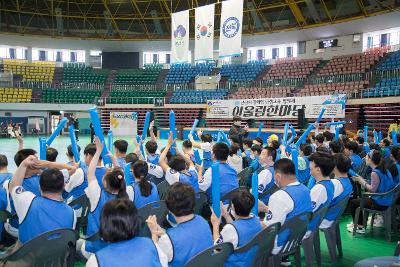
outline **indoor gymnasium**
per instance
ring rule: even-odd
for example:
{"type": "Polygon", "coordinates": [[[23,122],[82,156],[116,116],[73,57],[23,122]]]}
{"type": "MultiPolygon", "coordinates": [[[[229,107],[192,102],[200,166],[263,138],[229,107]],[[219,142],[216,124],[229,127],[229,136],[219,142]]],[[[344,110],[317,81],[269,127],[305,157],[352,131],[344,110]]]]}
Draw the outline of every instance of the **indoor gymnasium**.
{"type": "Polygon", "coordinates": [[[24,0],[0,0],[0,266],[37,267],[57,266],[74,267],[262,267],[295,266],[376,267],[400,266],[400,2],[396,0],[24,0]]]}

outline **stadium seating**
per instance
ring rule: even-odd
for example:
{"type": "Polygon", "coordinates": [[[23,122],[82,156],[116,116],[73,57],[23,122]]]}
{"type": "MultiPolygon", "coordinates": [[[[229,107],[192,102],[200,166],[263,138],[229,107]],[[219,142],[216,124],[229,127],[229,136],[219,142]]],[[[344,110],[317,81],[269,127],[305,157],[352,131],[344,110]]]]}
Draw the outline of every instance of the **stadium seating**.
{"type": "Polygon", "coordinates": [[[102,92],[98,90],[82,89],[63,89],[47,88],[42,90],[42,103],[78,103],[89,104],[94,103],[96,97],[100,97],[102,92]]]}
{"type": "Polygon", "coordinates": [[[125,70],[118,71],[116,78],[115,76],[114,84],[116,85],[120,85],[143,84],[155,84],[162,69],[162,65],[156,64],[146,64],[143,69],[139,69],[125,70]]]}
{"type": "Polygon", "coordinates": [[[14,103],[19,102],[24,103],[31,102],[32,98],[32,91],[31,89],[21,88],[0,88],[0,102],[5,102],[14,103]]]}
{"type": "Polygon", "coordinates": [[[150,90],[148,91],[111,91],[109,101],[108,103],[113,104],[154,104],[154,98],[158,98],[157,97],[161,98],[165,97],[165,91],[150,90]]]}
{"type": "Polygon", "coordinates": [[[333,57],[323,68],[319,71],[318,76],[336,75],[343,74],[349,74],[366,72],[371,71],[374,65],[383,57],[387,50],[388,49],[373,49],[362,53],[354,54],[350,55],[338,56],[333,57]]]}
{"type": "Polygon", "coordinates": [[[400,77],[395,77],[391,78],[383,79],[373,87],[363,91],[362,93],[362,97],[377,97],[392,96],[396,96],[400,95],[400,77]]]}
{"type": "Polygon", "coordinates": [[[342,93],[350,95],[356,93],[357,93],[362,89],[366,88],[369,84],[369,81],[351,81],[347,82],[335,83],[311,84],[306,84],[304,88],[296,95],[300,96],[304,96],[323,95],[335,93],[342,93]]]}
{"type": "Polygon", "coordinates": [[[379,65],[378,70],[384,71],[387,70],[396,69],[400,69],[400,50],[398,50],[398,51],[390,53],[386,59],[379,65]]]}
{"type": "Polygon", "coordinates": [[[281,97],[285,97],[289,94],[294,90],[294,87],[271,87],[261,88],[253,87],[249,88],[241,87],[235,93],[229,94],[229,99],[251,99],[262,98],[281,97]]]}
{"type": "Polygon", "coordinates": [[[15,75],[22,75],[22,81],[35,82],[52,82],[54,74],[55,66],[55,62],[37,62],[29,63],[25,60],[20,60],[4,59],[3,61],[4,69],[11,72],[15,75]]]}
{"type": "Polygon", "coordinates": [[[244,64],[230,64],[222,65],[221,69],[221,73],[220,71],[222,77],[228,77],[228,81],[235,82],[245,82],[252,81],[256,80],[257,76],[265,69],[266,65],[266,61],[254,61],[244,64]]]}
{"type": "Polygon", "coordinates": [[[174,91],[174,92],[169,102],[172,104],[189,103],[203,103],[210,99],[223,99],[229,90],[225,89],[218,89],[216,90],[180,90],[174,91]]]}
{"type": "Polygon", "coordinates": [[[167,84],[185,84],[191,82],[191,80],[195,78],[197,75],[208,76],[212,70],[214,66],[214,64],[208,63],[198,63],[193,66],[191,64],[185,63],[183,64],[175,64],[171,65],[170,69],[166,77],[165,82],[167,84]]]}
{"type": "Polygon", "coordinates": [[[264,80],[274,80],[281,79],[296,78],[296,79],[308,77],[311,73],[318,65],[320,63],[320,59],[308,59],[304,60],[292,59],[282,59],[284,60],[279,60],[274,64],[273,64],[271,68],[262,78],[264,80]]]}
{"type": "Polygon", "coordinates": [[[92,69],[92,67],[87,66],[83,63],[65,63],[64,65],[63,78],[63,82],[68,83],[87,83],[104,84],[107,78],[109,70],[104,69],[96,70],[92,69]]]}

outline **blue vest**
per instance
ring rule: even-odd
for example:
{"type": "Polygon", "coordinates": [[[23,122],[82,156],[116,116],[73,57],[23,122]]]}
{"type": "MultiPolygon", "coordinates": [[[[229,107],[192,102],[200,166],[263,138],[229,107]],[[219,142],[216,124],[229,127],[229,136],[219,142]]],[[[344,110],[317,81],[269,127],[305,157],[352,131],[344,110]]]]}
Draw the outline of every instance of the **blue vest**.
{"type": "Polygon", "coordinates": [[[125,157],[119,157],[121,158],[117,158],[117,161],[119,165],[123,170],[126,164],[125,157]]]}
{"type": "Polygon", "coordinates": [[[308,181],[307,186],[310,190],[311,189],[315,186],[316,182],[315,178],[311,175],[310,176],[310,177],[308,181]]]}
{"type": "Polygon", "coordinates": [[[398,175],[395,177],[393,177],[393,181],[395,184],[395,185],[399,183],[400,183],[400,165],[399,163],[395,163],[395,165],[397,169],[398,175]]]}
{"type": "Polygon", "coordinates": [[[0,173],[0,186],[1,188],[6,180],[10,180],[12,178],[13,174],[11,173],[0,173]]]}
{"type": "MultiPolygon", "coordinates": [[[[312,204],[310,194],[310,190],[306,186],[302,184],[296,185],[290,185],[282,189],[292,198],[294,205],[293,209],[286,217],[285,222],[296,216],[302,213],[307,212],[312,212],[312,204]]],[[[289,230],[286,230],[278,235],[277,246],[283,246],[288,239],[289,235],[289,230]]]]}
{"type": "Polygon", "coordinates": [[[67,228],[73,229],[74,217],[74,213],[73,209],[63,202],[61,202],[42,197],[35,197],[32,202],[30,206],[26,216],[19,226],[19,239],[23,244],[40,235],[46,232],[58,229],[67,228]]]}
{"type": "Polygon", "coordinates": [[[385,147],[384,150],[384,158],[389,158],[391,153],[390,150],[390,148],[389,147],[385,147]]]}
{"type": "Polygon", "coordinates": [[[178,224],[176,227],[167,229],[167,233],[171,241],[173,250],[173,260],[169,263],[169,267],[181,267],[185,265],[188,261],[199,253],[213,245],[212,236],[210,228],[207,222],[201,216],[195,215],[193,219],[189,221],[182,223],[178,224]]]}
{"type": "MultiPolygon", "coordinates": [[[[272,178],[270,182],[265,187],[263,191],[263,193],[269,190],[273,187],[275,186],[274,171],[274,170],[273,166],[271,166],[267,168],[271,173],[272,174],[272,178]]],[[[267,205],[268,205],[269,199],[272,194],[267,194],[262,198],[260,199],[261,201],[267,205]]],[[[257,173],[259,173],[263,170],[261,170],[257,173]]]]}
{"type": "Polygon", "coordinates": [[[141,194],[140,187],[139,183],[136,182],[133,187],[134,191],[134,202],[137,209],[138,209],[144,206],[149,203],[157,201],[161,200],[160,199],[158,193],[158,191],[156,186],[154,183],[150,183],[152,187],[150,195],[146,197],[141,194]]]}
{"type": "Polygon", "coordinates": [[[352,162],[352,166],[353,170],[357,171],[360,166],[361,166],[362,162],[362,161],[361,157],[356,154],[353,154],[351,157],[352,162]]]}
{"type": "MultiPolygon", "coordinates": [[[[334,186],[331,180],[323,180],[318,182],[318,184],[320,184],[324,186],[325,190],[326,190],[327,198],[326,202],[321,205],[320,205],[318,209],[314,211],[314,213],[318,212],[320,209],[330,205],[334,195],[334,186]]],[[[318,221],[320,220],[320,217],[314,217],[310,222],[308,226],[308,230],[310,231],[314,231],[316,229],[318,221]]],[[[314,210],[314,205],[317,203],[312,202],[313,208],[314,210]]]]}
{"type": "Polygon", "coordinates": [[[200,192],[199,191],[198,177],[197,173],[193,170],[191,170],[189,171],[190,175],[188,175],[184,173],[179,173],[179,182],[191,185],[196,193],[200,192]]]}
{"type": "MultiPolygon", "coordinates": [[[[5,189],[1,187],[0,188],[0,210],[6,210],[8,202],[7,197],[7,193],[5,189]]],[[[0,222],[0,242],[2,239],[2,232],[4,224],[5,223],[0,222]]]]}
{"type": "MultiPolygon", "coordinates": [[[[382,173],[379,169],[374,169],[373,172],[375,172],[378,176],[380,181],[376,193],[384,193],[389,191],[393,189],[394,185],[393,179],[389,171],[387,169],[386,174],[382,173]]],[[[390,195],[382,196],[373,196],[372,198],[378,205],[387,207],[391,205],[393,198],[393,194],[388,194],[390,195]]]]}
{"type": "Polygon", "coordinates": [[[158,154],[154,154],[156,155],[147,155],[147,162],[148,162],[155,165],[159,165],[159,161],[160,155],[158,154]]]}
{"type": "Polygon", "coordinates": [[[311,174],[310,173],[310,162],[307,156],[302,158],[305,160],[306,165],[306,169],[302,170],[298,170],[298,177],[297,177],[299,182],[304,184],[305,183],[309,180],[311,174]]]}
{"type": "Polygon", "coordinates": [[[104,185],[103,184],[102,179],[104,176],[106,172],[106,168],[104,167],[96,167],[95,174],[96,178],[101,189],[104,189],[104,185]]]}
{"type": "Polygon", "coordinates": [[[325,219],[329,221],[334,221],[338,217],[340,210],[338,209],[333,209],[331,208],[344,199],[348,196],[353,192],[353,187],[349,178],[345,177],[337,178],[337,179],[342,185],[343,189],[342,193],[335,198],[333,198],[330,204],[330,207],[325,216],[325,219]]]}
{"type": "MultiPolygon", "coordinates": [[[[262,229],[262,227],[258,217],[255,216],[250,218],[237,220],[232,223],[238,235],[238,247],[245,245],[253,239],[262,229]]],[[[257,247],[255,246],[245,252],[241,253],[234,253],[229,256],[225,263],[224,267],[232,267],[251,266],[254,259],[257,251],[257,247]]]]}
{"type": "Polygon", "coordinates": [[[250,165],[250,166],[253,170],[254,172],[258,170],[258,169],[262,167],[258,160],[259,159],[253,159],[250,165]]]}
{"type": "MultiPolygon", "coordinates": [[[[30,177],[23,180],[22,187],[23,187],[25,191],[29,191],[36,195],[37,196],[41,196],[40,189],[39,191],[40,185],[39,186],[40,177],[37,175],[35,175],[30,177]]],[[[11,225],[12,226],[18,230],[19,226],[18,218],[15,218],[10,220],[9,221],[11,225]]],[[[16,214],[16,213],[11,195],[11,191],[9,197],[11,209],[11,214],[16,214]]]]}
{"type": "Polygon", "coordinates": [[[85,194],[84,190],[88,187],[87,172],[87,168],[85,167],[79,167],[83,170],[84,176],[84,180],[82,184],[72,189],[70,193],[64,192],[66,193],[65,195],[63,194],[64,199],[69,199],[71,196],[73,200],[85,194]]]}
{"type": "MultiPolygon", "coordinates": [[[[237,173],[231,166],[226,163],[220,163],[219,167],[220,181],[220,196],[221,198],[226,194],[235,189],[239,187],[237,179],[237,173]]],[[[212,196],[212,186],[210,186],[210,187],[207,191],[210,197],[212,196]]]]}
{"type": "Polygon", "coordinates": [[[99,267],[127,266],[148,267],[161,267],[157,250],[154,244],[151,239],[143,237],[135,237],[129,240],[110,244],[106,247],[96,252],[96,256],[99,267]]]}
{"type": "Polygon", "coordinates": [[[130,185],[134,183],[134,177],[132,172],[131,171],[131,163],[127,163],[124,168],[124,176],[126,183],[126,185],[130,185]]]}
{"type": "MultiPolygon", "coordinates": [[[[103,207],[107,202],[116,198],[117,196],[113,194],[109,193],[102,189],[100,193],[100,197],[96,208],[95,208],[93,212],[89,212],[88,217],[87,235],[90,236],[96,233],[100,230],[100,219],[101,211],[103,207]]],[[[92,253],[96,252],[107,245],[104,241],[98,240],[98,241],[89,242],[89,241],[85,242],[85,250],[88,252],[92,252],[92,253]]]]}
{"type": "Polygon", "coordinates": [[[211,151],[207,151],[206,153],[203,149],[203,169],[206,170],[211,167],[212,163],[212,156],[211,151]]]}

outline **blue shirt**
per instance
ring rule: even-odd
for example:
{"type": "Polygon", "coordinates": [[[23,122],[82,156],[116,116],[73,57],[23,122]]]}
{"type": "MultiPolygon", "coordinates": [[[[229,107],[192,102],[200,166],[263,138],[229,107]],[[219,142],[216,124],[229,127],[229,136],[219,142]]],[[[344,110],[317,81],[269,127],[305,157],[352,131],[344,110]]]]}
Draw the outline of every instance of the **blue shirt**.
{"type": "Polygon", "coordinates": [[[12,178],[13,174],[11,173],[0,173],[0,187],[1,185],[1,188],[6,180],[10,180],[12,178]]]}
{"type": "Polygon", "coordinates": [[[103,166],[101,167],[96,167],[95,174],[96,178],[101,189],[104,189],[104,185],[103,184],[102,179],[104,176],[106,172],[106,168],[103,166]]]}
{"type": "Polygon", "coordinates": [[[362,162],[362,160],[360,156],[356,154],[353,154],[351,157],[352,162],[352,166],[353,170],[357,171],[360,166],[361,166],[362,162]]]}

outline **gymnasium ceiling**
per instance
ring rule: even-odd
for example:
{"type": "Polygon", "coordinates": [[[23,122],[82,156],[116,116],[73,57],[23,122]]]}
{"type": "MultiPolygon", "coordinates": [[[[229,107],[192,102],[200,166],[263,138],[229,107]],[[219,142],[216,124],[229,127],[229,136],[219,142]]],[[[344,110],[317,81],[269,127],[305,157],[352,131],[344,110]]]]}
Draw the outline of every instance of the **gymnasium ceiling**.
{"type": "MultiPolygon", "coordinates": [[[[219,31],[221,5],[220,0],[67,0],[0,0],[0,32],[17,34],[88,39],[123,40],[145,40],[170,39],[170,13],[190,9],[190,21],[192,29],[194,29],[194,12],[193,8],[207,4],[216,3],[215,30],[218,37],[219,31]]],[[[243,32],[247,35],[256,35],[322,26],[363,18],[400,10],[400,0],[244,0],[243,32]]]]}

